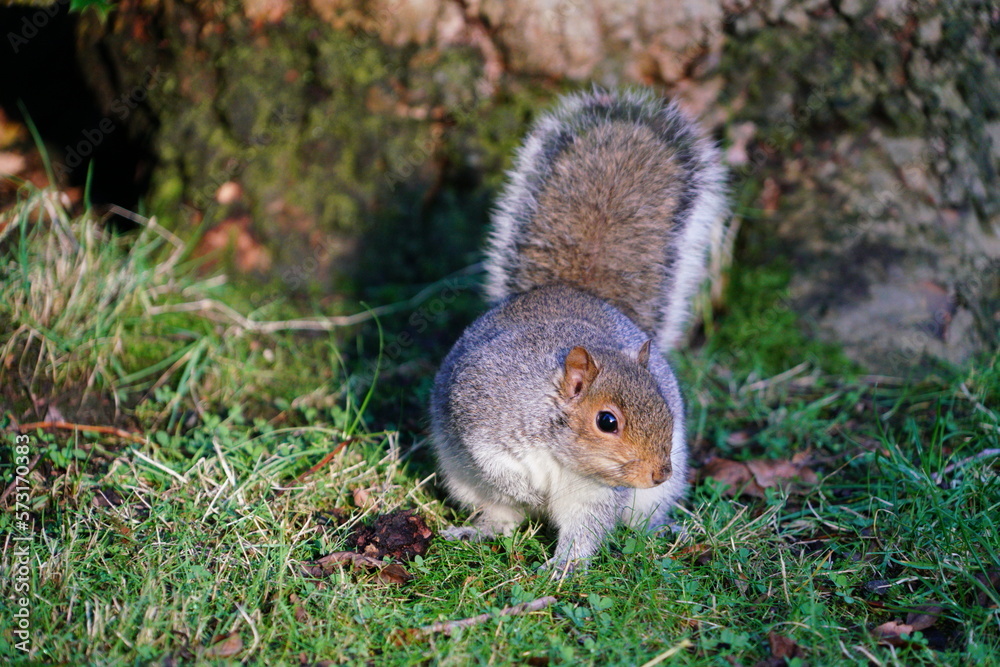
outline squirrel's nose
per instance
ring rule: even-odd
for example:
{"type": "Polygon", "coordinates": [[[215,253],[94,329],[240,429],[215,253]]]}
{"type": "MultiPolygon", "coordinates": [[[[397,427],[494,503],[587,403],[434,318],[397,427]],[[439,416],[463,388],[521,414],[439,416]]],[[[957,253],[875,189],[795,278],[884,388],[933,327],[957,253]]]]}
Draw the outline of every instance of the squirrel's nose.
{"type": "Polygon", "coordinates": [[[672,470],[670,465],[664,465],[652,473],[652,482],[654,486],[661,484],[671,477],[672,470]]]}

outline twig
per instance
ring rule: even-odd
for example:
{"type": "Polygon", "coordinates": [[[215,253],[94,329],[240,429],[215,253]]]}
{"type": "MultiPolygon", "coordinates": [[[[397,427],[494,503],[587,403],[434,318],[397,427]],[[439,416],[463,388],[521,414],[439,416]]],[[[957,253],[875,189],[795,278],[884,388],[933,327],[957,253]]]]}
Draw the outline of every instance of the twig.
{"type": "Polygon", "coordinates": [[[318,559],[309,565],[324,567],[334,563],[342,563],[349,562],[355,565],[368,568],[380,568],[385,566],[384,562],[376,558],[359,553],[350,551],[342,551],[338,552],[333,552],[318,559]]]}
{"type": "Polygon", "coordinates": [[[906,379],[900,377],[874,374],[870,374],[857,377],[857,382],[861,384],[872,385],[884,385],[899,386],[907,384],[906,379]]]}
{"type": "MultiPolygon", "coordinates": [[[[259,321],[248,318],[223,302],[208,298],[201,299],[191,302],[150,307],[147,312],[153,316],[170,312],[198,312],[213,320],[230,323],[246,332],[269,334],[287,330],[310,331],[327,331],[359,324],[380,316],[413,308],[419,305],[440,289],[441,284],[448,280],[450,276],[421,290],[411,298],[392,304],[388,304],[350,315],[307,318],[273,321],[259,321]]],[[[452,274],[452,276],[473,274],[482,268],[479,263],[452,274]]]]}
{"type": "Polygon", "coordinates": [[[160,470],[172,476],[182,483],[186,484],[188,480],[186,477],[169,468],[138,451],[132,451],[133,455],[160,470]]]}
{"type": "Polygon", "coordinates": [[[296,478],[296,484],[300,484],[304,482],[306,478],[318,471],[328,463],[349,444],[362,439],[357,437],[350,437],[340,442],[331,452],[326,455],[316,464],[296,478]]]}
{"type": "Polygon", "coordinates": [[[88,425],[78,424],[60,421],[43,421],[20,424],[19,428],[22,432],[40,429],[53,429],[72,430],[88,432],[92,432],[110,435],[140,443],[145,443],[146,439],[141,436],[115,427],[95,425],[88,425]]]}
{"type": "Polygon", "coordinates": [[[991,410],[987,408],[972,395],[966,383],[962,382],[961,387],[962,392],[969,401],[973,403],[974,407],[988,416],[996,423],[1000,426],[1000,417],[991,410]]]}
{"type": "Polygon", "coordinates": [[[942,477],[950,472],[971,462],[987,458],[1000,456],[1000,447],[993,449],[986,449],[974,455],[948,465],[941,472],[932,474],[932,479],[935,483],[939,483],[942,477]]]}
{"type": "Polygon", "coordinates": [[[115,204],[111,204],[107,210],[107,214],[114,214],[151,229],[177,248],[184,248],[185,244],[181,239],[168,230],[157,223],[155,217],[151,218],[146,217],[115,204]]]}
{"type": "Polygon", "coordinates": [[[343,551],[329,554],[315,561],[300,563],[301,569],[303,575],[311,577],[323,577],[332,573],[336,564],[345,563],[350,563],[355,566],[377,570],[379,579],[387,583],[402,584],[412,579],[412,575],[401,565],[397,563],[386,563],[371,556],[355,552],[343,551]]]}
{"type": "Polygon", "coordinates": [[[775,376],[755,382],[742,388],[741,393],[756,391],[769,388],[771,386],[788,380],[798,375],[809,368],[810,364],[807,360],[775,376]]]}
{"type": "Polygon", "coordinates": [[[176,265],[187,251],[188,247],[179,237],[157,223],[155,217],[148,218],[112,203],[108,208],[106,217],[117,215],[150,229],[172,245],[174,249],[168,258],[157,266],[155,272],[157,276],[168,274],[176,265]]]}
{"type": "Polygon", "coordinates": [[[557,599],[551,595],[528,602],[503,608],[495,614],[486,613],[473,617],[459,620],[435,623],[418,629],[421,634],[432,634],[441,632],[448,634],[456,630],[469,627],[486,622],[493,618],[508,616],[520,615],[540,610],[555,603],[557,599]]]}
{"type": "MultiPolygon", "coordinates": [[[[13,492],[17,485],[18,477],[16,474],[14,478],[0,497],[0,505],[2,505],[9,495],[13,492]]],[[[35,456],[28,466],[28,471],[25,476],[30,474],[41,458],[41,454],[36,454],[35,456]]]]}
{"type": "Polygon", "coordinates": [[[688,639],[682,639],[678,644],[645,663],[640,667],[653,667],[670,658],[682,651],[690,648],[695,645],[688,639]]]}

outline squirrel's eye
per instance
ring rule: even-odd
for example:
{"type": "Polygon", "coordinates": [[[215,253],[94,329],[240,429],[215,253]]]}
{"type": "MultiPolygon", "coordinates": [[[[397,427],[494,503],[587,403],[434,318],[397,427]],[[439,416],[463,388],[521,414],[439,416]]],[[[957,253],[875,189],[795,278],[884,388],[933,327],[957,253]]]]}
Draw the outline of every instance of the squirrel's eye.
{"type": "Polygon", "coordinates": [[[618,421],[613,413],[606,411],[602,411],[598,413],[596,420],[597,427],[603,432],[608,433],[615,433],[618,429],[618,421]]]}

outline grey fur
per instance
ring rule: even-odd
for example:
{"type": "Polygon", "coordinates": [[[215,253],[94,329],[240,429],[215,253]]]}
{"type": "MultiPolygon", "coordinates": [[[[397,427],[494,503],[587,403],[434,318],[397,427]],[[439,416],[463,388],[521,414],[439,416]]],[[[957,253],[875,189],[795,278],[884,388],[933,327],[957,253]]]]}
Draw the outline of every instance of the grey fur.
{"type": "Polygon", "coordinates": [[[432,393],[432,438],[444,484],[455,499],[480,511],[473,527],[446,529],[445,537],[477,539],[510,532],[528,516],[550,519],[560,532],[550,567],[564,573],[591,556],[618,522],[654,530],[669,524],[668,511],[684,493],[688,469],[683,404],[677,382],[662,353],[682,334],[690,297],[703,275],[707,244],[723,213],[722,174],[715,151],[677,111],[646,93],[595,93],[566,98],[555,113],[541,117],[526,140],[496,212],[488,256],[488,292],[496,304],[466,330],[442,364],[432,393]],[[620,417],[621,430],[610,435],[595,426],[593,416],[609,410],[620,417]],[[572,383],[570,351],[580,346],[571,363],[586,360],[595,371],[580,383],[572,383]],[[648,362],[640,350],[652,338],[648,362]]]}

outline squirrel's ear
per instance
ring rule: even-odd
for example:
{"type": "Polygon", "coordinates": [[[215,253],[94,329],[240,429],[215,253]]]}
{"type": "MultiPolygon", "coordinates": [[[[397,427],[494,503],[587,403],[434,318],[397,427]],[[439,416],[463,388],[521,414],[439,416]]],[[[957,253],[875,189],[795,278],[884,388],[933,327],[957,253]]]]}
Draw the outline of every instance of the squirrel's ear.
{"type": "Polygon", "coordinates": [[[651,340],[647,339],[639,349],[636,359],[639,364],[643,366],[648,367],[650,352],[651,340]]]}
{"type": "Polygon", "coordinates": [[[585,348],[577,346],[569,352],[564,363],[564,374],[562,386],[563,395],[567,398],[575,398],[585,391],[596,377],[599,371],[592,358],[585,348]]]}

